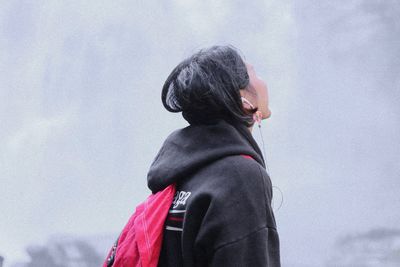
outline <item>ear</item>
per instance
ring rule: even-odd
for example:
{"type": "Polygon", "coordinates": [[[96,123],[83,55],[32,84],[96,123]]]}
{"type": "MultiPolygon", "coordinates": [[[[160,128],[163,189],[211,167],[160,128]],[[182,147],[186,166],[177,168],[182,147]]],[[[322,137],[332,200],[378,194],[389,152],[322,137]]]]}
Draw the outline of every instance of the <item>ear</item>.
{"type": "Polygon", "coordinates": [[[251,103],[251,102],[247,100],[247,99],[242,96],[241,99],[242,99],[243,107],[247,108],[248,109],[254,109],[254,107],[251,103]]]}

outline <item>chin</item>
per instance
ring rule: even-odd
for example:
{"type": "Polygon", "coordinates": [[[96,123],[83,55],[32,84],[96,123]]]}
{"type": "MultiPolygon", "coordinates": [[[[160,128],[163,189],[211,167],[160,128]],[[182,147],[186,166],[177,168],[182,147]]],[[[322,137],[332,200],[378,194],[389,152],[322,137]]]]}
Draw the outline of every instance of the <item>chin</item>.
{"type": "Polygon", "coordinates": [[[272,113],[269,109],[268,112],[266,112],[267,115],[262,118],[265,119],[266,119],[271,117],[272,113]]]}

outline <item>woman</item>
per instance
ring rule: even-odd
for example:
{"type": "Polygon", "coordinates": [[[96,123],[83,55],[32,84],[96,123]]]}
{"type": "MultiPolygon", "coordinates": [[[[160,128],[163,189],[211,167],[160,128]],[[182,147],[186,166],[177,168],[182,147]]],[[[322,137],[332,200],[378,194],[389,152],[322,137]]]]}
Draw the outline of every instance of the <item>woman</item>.
{"type": "Polygon", "coordinates": [[[181,112],[190,125],[184,128],[176,130],[168,136],[154,160],[148,173],[148,187],[155,193],[165,188],[172,183],[176,183],[176,193],[167,216],[158,266],[164,267],[191,266],[250,266],[255,267],[280,266],[279,238],[271,205],[272,187],[270,179],[266,171],[263,156],[251,133],[254,123],[270,117],[271,113],[268,106],[268,91],[266,85],[256,74],[251,64],[245,63],[233,46],[215,46],[199,51],[179,64],[167,78],[162,91],[162,102],[166,109],[172,112],[181,112]]]}

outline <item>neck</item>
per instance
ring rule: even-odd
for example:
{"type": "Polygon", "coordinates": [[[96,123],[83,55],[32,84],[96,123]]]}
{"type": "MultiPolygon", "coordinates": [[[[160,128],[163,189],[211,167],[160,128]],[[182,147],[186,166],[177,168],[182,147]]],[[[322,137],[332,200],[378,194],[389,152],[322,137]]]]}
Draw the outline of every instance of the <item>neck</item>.
{"type": "Polygon", "coordinates": [[[254,124],[249,127],[247,127],[241,124],[235,125],[235,127],[243,134],[250,143],[254,149],[257,153],[260,158],[260,163],[265,169],[265,163],[262,152],[261,151],[257,143],[252,134],[252,129],[254,128],[254,124]]]}
{"type": "Polygon", "coordinates": [[[250,132],[251,134],[254,127],[256,124],[256,122],[255,122],[249,127],[247,127],[250,132]]]}

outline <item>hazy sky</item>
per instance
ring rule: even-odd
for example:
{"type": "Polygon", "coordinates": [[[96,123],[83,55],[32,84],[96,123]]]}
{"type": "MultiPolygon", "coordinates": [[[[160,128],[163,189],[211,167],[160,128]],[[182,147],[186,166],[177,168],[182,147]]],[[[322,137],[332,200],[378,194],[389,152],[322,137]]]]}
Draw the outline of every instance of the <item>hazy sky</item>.
{"type": "MultiPolygon", "coordinates": [[[[272,181],[283,193],[284,205],[275,213],[281,241],[282,266],[320,266],[331,256],[334,242],[341,235],[381,227],[390,228],[399,226],[400,214],[395,210],[400,202],[399,77],[400,63],[392,59],[395,52],[399,55],[399,42],[389,34],[391,23],[399,30],[399,19],[383,23],[376,8],[372,11],[361,4],[362,0],[345,1],[339,6],[312,0],[240,1],[16,1],[0,1],[0,214],[0,253],[8,262],[25,258],[25,245],[45,242],[50,234],[65,233],[81,235],[119,232],[136,205],[148,195],[146,176],[149,167],[163,141],[170,132],[187,124],[180,114],[169,113],[163,108],[160,98],[161,87],[171,70],[184,58],[200,48],[215,44],[231,44],[238,47],[269,87],[272,116],[262,124],[267,160],[272,181]]],[[[274,189],[274,207],[278,207],[282,195],[274,189]]],[[[253,129],[254,136],[262,148],[258,129],[253,129]]]]}

